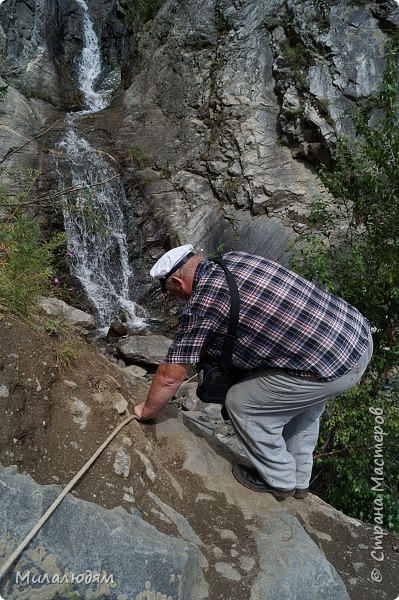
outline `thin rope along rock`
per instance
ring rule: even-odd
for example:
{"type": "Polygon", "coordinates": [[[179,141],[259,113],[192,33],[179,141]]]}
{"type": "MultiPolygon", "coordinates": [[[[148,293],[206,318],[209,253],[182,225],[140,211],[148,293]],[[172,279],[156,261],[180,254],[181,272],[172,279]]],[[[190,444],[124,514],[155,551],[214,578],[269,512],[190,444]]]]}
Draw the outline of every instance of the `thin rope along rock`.
{"type": "Polygon", "coordinates": [[[117,427],[97,450],[70,482],[67,485],[48,509],[41,518],[36,525],[21,542],[16,549],[1,567],[0,570],[0,581],[8,571],[18,557],[55,510],[64,498],[94,462],[120,430],[134,419],[138,419],[136,415],[134,415],[129,417],[122,422],[117,427]]]}

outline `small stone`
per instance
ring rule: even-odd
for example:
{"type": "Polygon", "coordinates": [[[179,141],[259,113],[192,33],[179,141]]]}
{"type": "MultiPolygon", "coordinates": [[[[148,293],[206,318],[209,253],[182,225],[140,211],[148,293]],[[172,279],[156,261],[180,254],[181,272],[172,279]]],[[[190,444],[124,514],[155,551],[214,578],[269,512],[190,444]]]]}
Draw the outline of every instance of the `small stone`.
{"type": "Polygon", "coordinates": [[[237,541],[237,536],[233,531],[226,529],[222,529],[216,528],[217,533],[218,532],[222,539],[227,540],[237,541]]]}
{"type": "Polygon", "coordinates": [[[252,557],[248,556],[240,556],[239,558],[239,562],[242,569],[248,572],[252,570],[256,564],[254,559],[252,557]]]}
{"type": "Polygon", "coordinates": [[[129,503],[134,503],[135,501],[134,497],[127,493],[126,492],[123,496],[123,500],[129,503]]]}
{"type": "Polygon", "coordinates": [[[73,416],[74,423],[78,424],[80,429],[84,429],[87,424],[87,418],[91,411],[90,407],[86,405],[83,401],[76,397],[73,397],[73,403],[71,407],[71,411],[73,416]]]}
{"type": "Polygon", "coordinates": [[[232,566],[227,563],[221,562],[217,562],[219,563],[215,563],[215,570],[220,574],[227,579],[235,581],[239,581],[241,580],[241,576],[232,566]]]}
{"type": "Polygon", "coordinates": [[[117,320],[116,320],[112,322],[107,334],[107,337],[121,337],[126,335],[128,331],[128,328],[124,324],[117,320]]]}
{"type": "Polygon", "coordinates": [[[9,397],[9,389],[4,385],[0,385],[0,398],[5,398],[9,397]]]}
{"type": "Polygon", "coordinates": [[[64,380],[63,383],[68,387],[72,389],[76,389],[78,386],[75,382],[68,380],[64,380]]]}
{"type": "Polygon", "coordinates": [[[128,377],[136,378],[140,378],[144,377],[147,373],[147,370],[137,365],[131,365],[124,368],[124,374],[130,376],[128,377]]]}
{"type": "Polygon", "coordinates": [[[116,453],[114,463],[114,470],[117,475],[123,475],[123,477],[127,478],[130,472],[131,463],[131,459],[129,455],[125,451],[123,448],[119,448],[116,453]]]}
{"type": "Polygon", "coordinates": [[[120,395],[119,394],[120,397],[114,401],[113,405],[116,410],[117,410],[118,414],[122,414],[126,412],[128,405],[127,401],[120,395]]]}

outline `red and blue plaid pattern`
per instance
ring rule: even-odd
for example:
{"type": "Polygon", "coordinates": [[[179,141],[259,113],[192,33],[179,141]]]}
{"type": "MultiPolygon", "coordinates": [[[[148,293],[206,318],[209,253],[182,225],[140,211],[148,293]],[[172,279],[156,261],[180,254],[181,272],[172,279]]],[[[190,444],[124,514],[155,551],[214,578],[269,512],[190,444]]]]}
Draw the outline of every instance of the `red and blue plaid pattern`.
{"type": "MultiPolygon", "coordinates": [[[[273,261],[243,252],[230,252],[223,255],[226,265],[235,276],[240,296],[240,316],[232,364],[238,368],[248,370],[269,367],[285,369],[292,374],[326,380],[333,380],[341,376],[355,366],[367,347],[370,328],[369,323],[354,307],[273,261]]],[[[192,294],[182,314],[176,338],[170,348],[165,363],[195,364],[199,362],[202,351],[207,347],[207,354],[216,359],[220,358],[229,317],[230,295],[223,270],[212,261],[205,261],[198,266],[194,277],[192,294]]]]}

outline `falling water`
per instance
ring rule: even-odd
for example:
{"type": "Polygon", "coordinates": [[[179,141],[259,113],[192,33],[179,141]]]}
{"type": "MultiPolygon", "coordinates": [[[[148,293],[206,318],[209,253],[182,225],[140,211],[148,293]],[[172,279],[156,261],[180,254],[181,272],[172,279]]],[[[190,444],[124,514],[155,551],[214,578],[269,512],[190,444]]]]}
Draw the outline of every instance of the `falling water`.
{"type": "Polygon", "coordinates": [[[87,2],[83,0],[75,0],[83,10],[84,46],[81,57],[78,85],[84,96],[86,108],[78,113],[71,113],[66,117],[67,131],[59,146],[70,165],[72,187],[82,188],[66,200],[63,211],[65,229],[67,234],[72,273],[78,278],[95,308],[98,327],[104,330],[115,317],[123,320],[136,329],[144,326],[144,319],[136,315],[139,309],[143,315],[143,309],[130,300],[130,285],[132,274],[129,266],[123,207],[127,205],[123,188],[116,171],[101,153],[95,150],[76,130],[76,123],[81,116],[99,111],[107,106],[112,90],[96,91],[95,86],[102,71],[99,43],[90,18],[87,2]]]}

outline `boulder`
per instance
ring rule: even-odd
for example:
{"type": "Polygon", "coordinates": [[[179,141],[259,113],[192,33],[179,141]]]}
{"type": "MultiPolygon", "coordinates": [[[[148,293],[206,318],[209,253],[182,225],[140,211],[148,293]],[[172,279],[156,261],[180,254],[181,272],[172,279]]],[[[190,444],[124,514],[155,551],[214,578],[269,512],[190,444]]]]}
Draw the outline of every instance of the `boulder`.
{"type": "Polygon", "coordinates": [[[160,335],[149,335],[147,336],[129,336],[125,339],[119,342],[116,346],[117,349],[122,358],[132,361],[145,364],[156,365],[160,364],[164,359],[172,341],[171,339],[160,335]]]}
{"type": "Polygon", "coordinates": [[[117,320],[116,320],[112,322],[107,334],[107,337],[121,337],[126,335],[128,331],[128,329],[126,325],[117,320]]]}
{"type": "MultiPolygon", "coordinates": [[[[204,560],[197,546],[185,540],[163,534],[141,518],[136,510],[131,514],[119,507],[109,510],[68,495],[40,531],[0,585],[0,595],[10,600],[27,600],[33,597],[48,599],[56,597],[107,598],[111,597],[126,598],[171,597],[182,600],[199,600],[206,596],[202,569],[204,560]]],[[[33,527],[61,490],[55,485],[39,486],[28,476],[19,475],[14,467],[0,469],[1,500],[0,509],[0,539],[7,542],[1,554],[8,556],[33,527]]]]}
{"type": "Polygon", "coordinates": [[[91,330],[96,328],[95,320],[93,316],[79,309],[70,306],[62,300],[55,298],[49,298],[41,297],[39,300],[39,304],[47,315],[53,316],[64,319],[66,323],[86,329],[91,330]]]}

